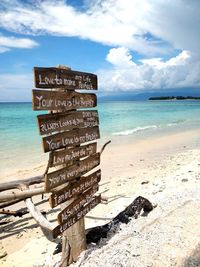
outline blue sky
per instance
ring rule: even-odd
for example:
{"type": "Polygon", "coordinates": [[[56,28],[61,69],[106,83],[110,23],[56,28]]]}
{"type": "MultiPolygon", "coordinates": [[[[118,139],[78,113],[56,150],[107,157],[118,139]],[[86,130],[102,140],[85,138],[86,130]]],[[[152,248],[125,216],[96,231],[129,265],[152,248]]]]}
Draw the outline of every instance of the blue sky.
{"type": "Polygon", "coordinates": [[[186,91],[190,88],[200,89],[200,1],[195,0],[191,1],[181,0],[172,1],[160,0],[85,0],[80,1],[30,0],[25,1],[19,0],[0,0],[0,101],[31,101],[31,90],[33,86],[33,75],[32,70],[34,66],[46,67],[60,64],[69,66],[73,69],[97,74],[99,81],[99,91],[102,95],[115,94],[119,92],[132,93],[165,92],[169,89],[186,91]]]}

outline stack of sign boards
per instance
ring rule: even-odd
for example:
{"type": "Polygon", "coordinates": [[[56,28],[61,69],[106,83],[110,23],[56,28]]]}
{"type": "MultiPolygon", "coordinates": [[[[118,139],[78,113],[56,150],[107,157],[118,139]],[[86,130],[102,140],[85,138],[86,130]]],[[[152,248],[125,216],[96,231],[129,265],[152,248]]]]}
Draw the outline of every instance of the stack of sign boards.
{"type": "Polygon", "coordinates": [[[37,116],[39,129],[40,134],[44,136],[42,140],[44,152],[50,152],[49,157],[49,167],[57,167],[56,170],[49,172],[45,175],[45,191],[51,193],[49,200],[51,207],[53,208],[76,196],[76,200],[58,214],[58,225],[53,231],[54,238],[58,236],[84,216],[102,200],[100,195],[94,195],[98,190],[98,184],[101,178],[101,171],[100,169],[87,176],[82,176],[100,164],[100,155],[97,151],[97,143],[93,141],[100,138],[98,112],[95,110],[88,110],[88,108],[92,108],[96,106],[97,102],[96,94],[75,92],[75,89],[82,90],[97,90],[97,76],[93,74],[58,68],[40,68],[34,67],[35,88],[41,88],[44,90],[32,90],[33,96],[32,102],[34,110],[47,110],[51,113],[37,116]]]}

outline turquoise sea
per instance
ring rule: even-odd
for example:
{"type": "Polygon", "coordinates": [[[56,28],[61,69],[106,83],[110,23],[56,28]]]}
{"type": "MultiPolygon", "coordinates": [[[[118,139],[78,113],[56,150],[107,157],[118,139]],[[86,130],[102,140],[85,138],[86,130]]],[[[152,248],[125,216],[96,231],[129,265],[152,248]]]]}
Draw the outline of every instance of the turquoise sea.
{"type": "MultiPolygon", "coordinates": [[[[174,132],[200,128],[200,101],[112,101],[106,102],[99,102],[97,108],[99,113],[100,121],[101,140],[111,139],[115,140],[120,136],[126,138],[132,138],[134,140],[148,136],[166,133],[167,132],[174,132]]],[[[32,111],[32,103],[0,103],[0,155],[1,161],[0,166],[0,177],[21,169],[26,169],[32,166],[40,165],[43,160],[47,159],[47,155],[42,151],[41,138],[38,131],[36,116],[40,112],[32,111]]]]}

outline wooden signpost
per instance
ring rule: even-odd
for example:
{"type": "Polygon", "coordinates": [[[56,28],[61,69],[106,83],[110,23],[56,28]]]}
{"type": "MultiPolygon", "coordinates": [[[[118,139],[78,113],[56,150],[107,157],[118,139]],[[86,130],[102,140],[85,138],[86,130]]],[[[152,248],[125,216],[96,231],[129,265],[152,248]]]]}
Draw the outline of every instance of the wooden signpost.
{"type": "Polygon", "coordinates": [[[94,143],[89,143],[89,144],[77,147],[74,147],[70,149],[66,148],[52,151],[51,154],[50,167],[57,166],[63,164],[70,164],[75,160],[80,159],[87,156],[90,156],[96,153],[97,149],[97,144],[96,142],[94,143]]]}
{"type": "Polygon", "coordinates": [[[67,92],[59,91],[35,90],[33,90],[32,93],[32,97],[33,109],[36,110],[55,110],[53,111],[71,110],[79,108],[88,108],[95,107],[97,103],[97,99],[95,94],[81,93],[79,93],[72,91],[67,92]]]}
{"type": "Polygon", "coordinates": [[[46,192],[48,192],[52,189],[68,182],[71,180],[75,180],[75,178],[79,177],[96,167],[100,164],[100,154],[98,153],[93,156],[88,157],[85,159],[81,161],[77,161],[71,166],[63,168],[45,175],[45,188],[46,192]]]}
{"type": "Polygon", "coordinates": [[[55,238],[59,235],[61,234],[70,227],[74,224],[84,216],[92,209],[98,205],[101,201],[101,196],[95,196],[91,201],[84,206],[81,207],[77,213],[76,213],[63,223],[59,225],[55,228],[53,230],[53,237],[55,238]]]}
{"type": "Polygon", "coordinates": [[[62,224],[65,222],[72,216],[77,212],[79,211],[81,207],[88,203],[93,199],[93,195],[97,192],[99,188],[98,189],[98,184],[95,184],[95,185],[85,192],[81,194],[81,196],[67,207],[58,214],[58,221],[61,225],[62,224]]]}
{"type": "Polygon", "coordinates": [[[100,135],[98,126],[90,128],[79,128],[64,132],[48,136],[43,138],[43,144],[44,152],[48,152],[54,150],[55,150],[66,147],[72,146],[79,145],[83,143],[92,141],[100,138],[100,135]]]}
{"type": "Polygon", "coordinates": [[[65,187],[60,190],[54,191],[53,192],[50,197],[49,199],[50,205],[53,208],[70,199],[75,196],[80,194],[89,188],[93,186],[95,185],[93,184],[98,184],[101,178],[101,171],[99,170],[86,177],[83,177],[78,181],[73,184],[69,184],[65,187]]]}
{"type": "Polygon", "coordinates": [[[41,135],[45,135],[50,133],[54,133],[54,132],[71,130],[75,128],[81,128],[98,126],[99,122],[98,116],[98,112],[97,111],[93,111],[89,110],[91,111],[83,111],[67,112],[51,114],[38,115],[37,117],[39,130],[41,135]]]}
{"type": "Polygon", "coordinates": [[[38,88],[57,88],[72,89],[97,90],[97,76],[93,74],[89,73],[74,71],[66,69],[56,68],[41,68],[36,67],[34,68],[35,82],[35,87],[38,88]]]}
{"type": "Polygon", "coordinates": [[[100,164],[100,153],[97,153],[97,142],[92,142],[100,138],[98,111],[89,109],[97,106],[97,99],[96,94],[75,92],[75,89],[82,90],[97,90],[97,76],[90,73],[74,71],[64,68],[42,68],[34,67],[35,87],[44,89],[46,90],[33,90],[33,97],[32,102],[34,110],[48,110],[55,113],[38,115],[37,117],[39,130],[39,134],[44,135],[42,139],[44,152],[50,152],[48,167],[57,167],[56,171],[48,171],[45,175],[45,192],[51,192],[49,203],[52,208],[61,205],[61,211],[58,215],[58,225],[52,230],[52,234],[55,239],[59,235],[63,235],[62,267],[69,265],[72,261],[76,261],[78,256],[86,247],[84,221],[84,216],[92,209],[101,202],[101,195],[94,195],[98,190],[98,184],[101,178],[101,171],[100,169],[87,176],[82,176],[100,164]],[[66,244],[68,243],[70,247],[70,255],[66,255],[66,244]],[[88,109],[86,110],[75,110],[84,108],[88,109]]]}

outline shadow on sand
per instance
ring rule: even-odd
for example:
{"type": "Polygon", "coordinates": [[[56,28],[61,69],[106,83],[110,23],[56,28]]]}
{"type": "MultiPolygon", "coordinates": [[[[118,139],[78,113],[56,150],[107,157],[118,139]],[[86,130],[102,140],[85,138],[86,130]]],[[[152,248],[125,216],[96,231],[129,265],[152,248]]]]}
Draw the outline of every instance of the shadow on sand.
{"type": "Polygon", "coordinates": [[[198,245],[193,252],[188,258],[186,258],[182,266],[183,267],[200,267],[200,244],[198,244],[198,245]]]}

